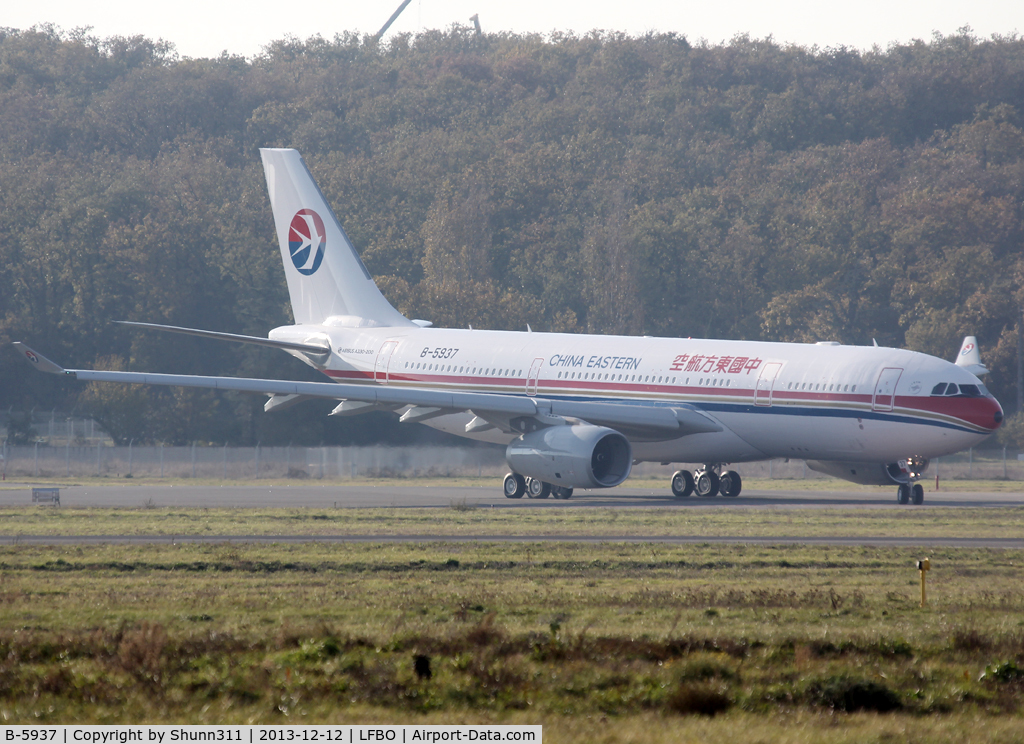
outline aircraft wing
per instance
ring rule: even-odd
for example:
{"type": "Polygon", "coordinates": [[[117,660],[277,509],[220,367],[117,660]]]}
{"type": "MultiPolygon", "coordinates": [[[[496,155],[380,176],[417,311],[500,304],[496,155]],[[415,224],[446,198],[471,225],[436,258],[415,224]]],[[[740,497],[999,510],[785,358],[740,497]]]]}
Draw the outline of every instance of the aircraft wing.
{"type": "Polygon", "coordinates": [[[309,382],[247,378],[72,369],[65,369],[20,342],[13,344],[40,371],[69,376],[84,381],[190,387],[266,394],[272,396],[297,396],[361,402],[374,406],[391,409],[412,406],[402,420],[420,421],[433,416],[469,411],[490,422],[506,422],[519,417],[555,417],[580,419],[593,424],[624,429],[634,434],[659,438],[676,437],[696,433],[722,431],[721,425],[691,405],[663,406],[549,399],[512,395],[453,391],[386,385],[309,382]]]}

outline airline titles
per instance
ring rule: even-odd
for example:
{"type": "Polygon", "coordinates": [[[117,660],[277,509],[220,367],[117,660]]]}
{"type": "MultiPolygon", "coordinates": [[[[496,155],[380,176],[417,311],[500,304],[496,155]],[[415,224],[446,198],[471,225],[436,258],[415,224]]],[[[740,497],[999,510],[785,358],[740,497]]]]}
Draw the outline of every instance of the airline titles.
{"type": "Polygon", "coordinates": [[[759,368],[763,360],[757,358],[693,354],[683,354],[675,357],[669,369],[671,371],[686,372],[738,374],[743,372],[747,374],[759,368]]]}
{"type": "Polygon", "coordinates": [[[634,357],[606,356],[593,355],[588,357],[587,355],[563,355],[555,354],[549,360],[549,366],[556,367],[576,367],[592,369],[615,369],[632,370],[639,369],[642,358],[634,357]]]}

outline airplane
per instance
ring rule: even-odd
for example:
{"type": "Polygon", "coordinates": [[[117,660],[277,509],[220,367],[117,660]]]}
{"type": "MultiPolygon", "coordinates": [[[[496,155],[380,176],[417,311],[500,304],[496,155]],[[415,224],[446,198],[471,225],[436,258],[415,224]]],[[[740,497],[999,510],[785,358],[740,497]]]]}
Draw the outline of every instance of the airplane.
{"type": "Polygon", "coordinates": [[[402,422],[421,422],[454,435],[504,445],[509,472],[502,483],[505,497],[570,499],[574,489],[614,488],[626,480],[635,462],[702,463],[697,469],[675,471],[669,483],[674,498],[739,496],[742,478],[729,464],[781,458],[803,459],[815,470],[859,484],[896,486],[899,504],[924,502],[920,479],[930,459],[975,446],[1002,425],[1003,410],[977,377],[986,373],[974,337],[967,337],[954,363],[910,350],[823,342],[808,344],[729,340],[640,337],[432,328],[429,321],[407,319],[383,297],[296,149],[261,149],[261,153],[295,322],[270,331],[267,338],[120,320],[130,326],[279,348],[322,372],[330,382],[316,382],[65,369],[17,341],[15,345],[37,369],[82,380],[195,387],[268,394],[265,410],[272,413],[313,397],[339,400],[331,415],[352,416],[376,410],[397,411],[402,422]]]}

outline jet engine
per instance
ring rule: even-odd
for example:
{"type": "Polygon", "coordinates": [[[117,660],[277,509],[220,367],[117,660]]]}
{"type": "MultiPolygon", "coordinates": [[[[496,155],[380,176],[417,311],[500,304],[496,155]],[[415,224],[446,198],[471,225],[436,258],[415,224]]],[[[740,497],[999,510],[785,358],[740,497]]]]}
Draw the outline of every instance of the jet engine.
{"type": "Polygon", "coordinates": [[[808,467],[815,471],[862,485],[888,485],[909,483],[913,479],[918,478],[928,465],[928,460],[923,458],[911,458],[887,464],[860,462],[826,461],[806,460],[808,467]]]}
{"type": "Polygon", "coordinates": [[[618,486],[630,475],[632,461],[632,451],[630,443],[622,434],[612,429],[588,424],[550,426],[521,436],[510,443],[506,451],[507,462],[515,472],[555,485],[571,488],[601,488],[618,486]]]}

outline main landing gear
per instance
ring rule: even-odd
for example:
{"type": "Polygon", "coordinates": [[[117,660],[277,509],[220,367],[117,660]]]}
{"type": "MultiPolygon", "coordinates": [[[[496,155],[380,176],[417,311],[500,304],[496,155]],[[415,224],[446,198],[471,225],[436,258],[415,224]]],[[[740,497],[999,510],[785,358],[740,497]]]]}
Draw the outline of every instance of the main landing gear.
{"type": "Polygon", "coordinates": [[[924,490],[921,484],[917,483],[907,483],[899,485],[897,493],[897,503],[904,505],[909,503],[915,505],[919,505],[923,504],[924,498],[924,490]]]}
{"type": "Polygon", "coordinates": [[[671,482],[672,494],[677,498],[686,498],[693,494],[702,497],[714,497],[720,494],[725,497],[736,497],[740,494],[742,487],[741,476],[735,471],[721,471],[725,464],[707,464],[692,473],[684,470],[677,471],[672,477],[671,482]]]}
{"type": "Polygon", "coordinates": [[[505,477],[503,485],[504,496],[511,499],[520,499],[524,494],[531,499],[546,499],[549,495],[559,500],[568,500],[573,494],[574,489],[550,484],[537,479],[523,476],[517,473],[508,473],[505,477]]]}

